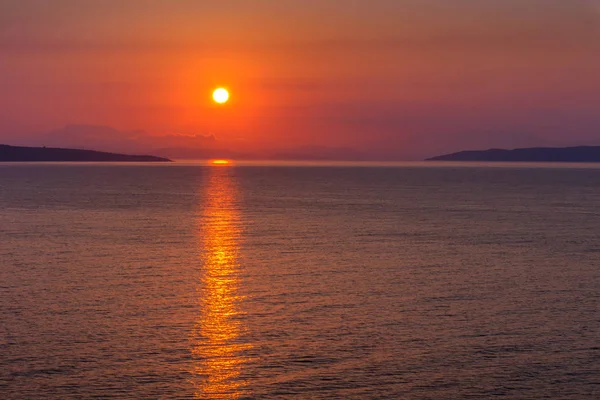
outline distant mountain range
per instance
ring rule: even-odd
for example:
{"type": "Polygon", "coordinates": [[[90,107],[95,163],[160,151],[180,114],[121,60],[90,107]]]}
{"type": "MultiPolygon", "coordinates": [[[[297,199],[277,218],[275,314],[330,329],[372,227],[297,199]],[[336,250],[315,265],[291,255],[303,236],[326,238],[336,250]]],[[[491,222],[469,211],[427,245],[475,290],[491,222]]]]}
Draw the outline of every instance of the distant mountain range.
{"type": "MultiPolygon", "coordinates": [[[[426,161],[501,162],[588,162],[593,163],[600,162],[600,146],[580,146],[576,147],[553,148],[549,147],[523,148],[510,150],[504,149],[497,149],[465,151],[433,157],[426,161]]],[[[169,158],[147,155],[131,155],[90,150],[62,148],[13,146],[0,144],[0,162],[171,162],[169,158]]],[[[233,158],[248,159],[329,160],[344,159],[365,160],[364,156],[358,153],[352,153],[345,149],[334,149],[315,147],[300,148],[295,152],[272,152],[259,155],[241,154],[228,151],[218,151],[194,149],[190,149],[187,154],[181,149],[163,149],[156,151],[163,155],[170,153],[179,155],[183,154],[191,158],[214,158],[216,152],[221,158],[225,156],[233,158]]]]}
{"type": "Polygon", "coordinates": [[[510,150],[502,149],[493,149],[477,151],[464,151],[435,157],[427,159],[427,161],[478,161],[501,162],[600,162],[600,146],[581,146],[577,147],[572,147],[554,148],[548,147],[526,148],[522,148],[510,150]]]}
{"type": "Polygon", "coordinates": [[[165,158],[147,155],[129,155],[88,150],[57,148],[12,146],[6,145],[0,145],[0,162],[169,162],[169,159],[165,158]]]}

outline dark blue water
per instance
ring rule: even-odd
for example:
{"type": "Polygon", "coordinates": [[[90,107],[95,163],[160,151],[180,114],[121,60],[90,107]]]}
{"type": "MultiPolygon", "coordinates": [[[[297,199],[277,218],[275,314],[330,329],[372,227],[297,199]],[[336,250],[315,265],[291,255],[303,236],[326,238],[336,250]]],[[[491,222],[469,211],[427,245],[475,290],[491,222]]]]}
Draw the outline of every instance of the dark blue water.
{"type": "Polygon", "coordinates": [[[4,165],[0,166],[0,395],[4,399],[144,398],[185,399],[489,399],[592,399],[600,396],[600,169],[552,166],[506,167],[475,166],[317,167],[212,167],[193,165],[4,165]]]}

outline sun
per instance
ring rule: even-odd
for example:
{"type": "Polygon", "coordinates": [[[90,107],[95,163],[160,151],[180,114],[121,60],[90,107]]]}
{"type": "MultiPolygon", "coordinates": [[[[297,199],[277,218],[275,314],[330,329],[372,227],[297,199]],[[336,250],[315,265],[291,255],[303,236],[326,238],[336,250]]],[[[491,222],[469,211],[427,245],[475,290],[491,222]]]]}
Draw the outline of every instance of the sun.
{"type": "Polygon", "coordinates": [[[226,89],[221,87],[214,90],[212,96],[214,101],[219,104],[223,104],[227,102],[229,99],[229,93],[226,89]]]}

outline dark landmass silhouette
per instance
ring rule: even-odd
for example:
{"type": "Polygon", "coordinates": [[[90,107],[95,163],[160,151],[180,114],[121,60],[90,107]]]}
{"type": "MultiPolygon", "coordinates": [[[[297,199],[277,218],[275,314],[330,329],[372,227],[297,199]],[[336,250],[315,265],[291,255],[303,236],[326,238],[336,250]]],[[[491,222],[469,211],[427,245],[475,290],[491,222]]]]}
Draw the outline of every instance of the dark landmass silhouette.
{"type": "Polygon", "coordinates": [[[433,157],[425,161],[478,161],[501,162],[589,162],[591,163],[600,162],[600,146],[579,146],[577,147],[570,147],[556,148],[548,147],[522,148],[510,150],[502,149],[493,149],[477,151],[463,151],[455,153],[433,157]]]}
{"type": "Polygon", "coordinates": [[[0,162],[170,162],[171,160],[165,158],[147,155],[129,155],[88,150],[60,148],[32,147],[28,147],[4,145],[0,145],[0,162]]]}

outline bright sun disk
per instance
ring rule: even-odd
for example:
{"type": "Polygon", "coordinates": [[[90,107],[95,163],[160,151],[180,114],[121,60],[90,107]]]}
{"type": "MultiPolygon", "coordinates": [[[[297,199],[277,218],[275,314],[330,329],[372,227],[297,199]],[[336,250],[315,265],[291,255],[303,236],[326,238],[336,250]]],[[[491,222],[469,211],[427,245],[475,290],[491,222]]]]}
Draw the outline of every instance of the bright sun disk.
{"type": "Polygon", "coordinates": [[[226,103],[229,99],[229,95],[228,91],[224,88],[218,88],[214,90],[213,95],[213,100],[217,103],[222,104],[226,103]]]}

